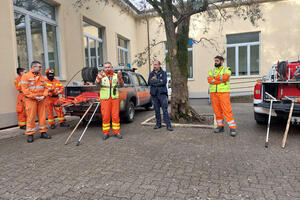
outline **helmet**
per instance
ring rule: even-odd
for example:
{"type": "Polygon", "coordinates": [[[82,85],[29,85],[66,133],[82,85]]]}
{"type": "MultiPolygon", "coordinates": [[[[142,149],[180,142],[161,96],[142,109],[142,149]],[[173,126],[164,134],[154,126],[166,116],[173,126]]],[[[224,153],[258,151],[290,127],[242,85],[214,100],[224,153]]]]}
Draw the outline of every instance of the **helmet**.
{"type": "Polygon", "coordinates": [[[45,71],[45,74],[54,74],[55,72],[53,69],[49,68],[48,67],[45,71]]]}

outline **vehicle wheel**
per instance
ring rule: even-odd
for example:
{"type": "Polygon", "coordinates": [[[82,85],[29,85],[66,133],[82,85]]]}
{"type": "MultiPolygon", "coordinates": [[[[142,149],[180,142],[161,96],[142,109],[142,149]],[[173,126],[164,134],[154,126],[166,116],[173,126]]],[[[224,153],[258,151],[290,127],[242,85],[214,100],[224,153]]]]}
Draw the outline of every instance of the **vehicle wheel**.
{"type": "Polygon", "coordinates": [[[131,100],[128,104],[126,111],[124,114],[123,119],[125,122],[130,123],[128,122],[133,122],[135,115],[135,109],[134,104],[131,100]]]}
{"type": "Polygon", "coordinates": [[[268,115],[264,114],[262,114],[254,112],[254,119],[256,120],[257,124],[264,125],[266,125],[268,122],[268,115]]]}
{"type": "Polygon", "coordinates": [[[151,98],[150,102],[143,107],[148,111],[155,109],[154,108],[154,106],[152,98],[151,98]]]}

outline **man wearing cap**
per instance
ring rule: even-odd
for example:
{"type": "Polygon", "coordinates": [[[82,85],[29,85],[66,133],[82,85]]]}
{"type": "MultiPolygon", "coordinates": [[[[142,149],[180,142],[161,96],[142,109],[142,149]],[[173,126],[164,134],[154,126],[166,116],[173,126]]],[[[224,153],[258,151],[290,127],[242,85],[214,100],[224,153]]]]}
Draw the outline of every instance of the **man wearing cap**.
{"type": "Polygon", "coordinates": [[[210,85],[210,94],[212,102],[212,106],[216,117],[217,127],[213,132],[216,133],[224,132],[224,116],[227,122],[230,129],[230,135],[234,137],[236,134],[236,123],[234,119],[230,102],[230,84],[229,80],[231,75],[231,71],[229,67],[224,67],[224,58],[221,56],[216,56],[214,59],[215,63],[215,67],[209,71],[207,80],[210,85]]]}
{"type": "Polygon", "coordinates": [[[64,116],[63,110],[59,102],[59,95],[63,93],[64,88],[62,84],[61,84],[59,80],[55,79],[55,71],[52,69],[48,68],[45,72],[46,76],[47,76],[46,83],[48,90],[48,95],[46,98],[46,109],[48,118],[48,122],[50,126],[51,130],[55,128],[55,121],[53,109],[54,109],[57,115],[57,118],[61,127],[69,127],[69,124],[66,123],[66,120],[64,116]]]}

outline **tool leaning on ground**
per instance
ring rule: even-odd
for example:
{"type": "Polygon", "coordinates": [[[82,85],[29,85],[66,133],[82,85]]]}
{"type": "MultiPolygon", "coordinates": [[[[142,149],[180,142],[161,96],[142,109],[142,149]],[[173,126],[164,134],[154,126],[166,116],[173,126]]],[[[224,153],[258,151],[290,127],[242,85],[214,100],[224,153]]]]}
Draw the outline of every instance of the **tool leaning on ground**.
{"type": "Polygon", "coordinates": [[[276,98],[271,95],[270,94],[266,92],[265,94],[270,98],[271,98],[271,101],[269,111],[268,123],[267,130],[266,138],[265,143],[265,148],[268,148],[269,134],[270,127],[271,117],[273,102],[274,101],[276,101],[276,98]]]}
{"type": "MultiPolygon", "coordinates": [[[[295,101],[294,99],[287,96],[285,97],[292,102],[291,105],[288,119],[286,127],[282,141],[282,145],[280,146],[283,148],[285,148],[287,137],[290,125],[291,120],[294,107],[295,101]]],[[[296,102],[299,102],[299,98],[298,101],[296,102]]]]}
{"type": "Polygon", "coordinates": [[[78,127],[79,125],[87,114],[94,104],[95,102],[94,100],[85,112],[84,114],[79,121],[73,130],[68,137],[65,142],[65,146],[66,145],[71,137],[78,127]]]}

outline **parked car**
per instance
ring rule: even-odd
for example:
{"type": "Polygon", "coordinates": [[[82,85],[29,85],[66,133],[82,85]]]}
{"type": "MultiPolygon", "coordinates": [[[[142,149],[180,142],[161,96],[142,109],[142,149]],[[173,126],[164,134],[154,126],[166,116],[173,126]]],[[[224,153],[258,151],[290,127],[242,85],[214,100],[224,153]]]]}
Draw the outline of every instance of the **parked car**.
{"type": "MultiPolygon", "coordinates": [[[[135,115],[135,108],[139,107],[143,107],[148,110],[152,108],[152,101],[150,93],[150,89],[147,83],[144,78],[141,74],[135,72],[135,69],[123,69],[122,73],[122,77],[124,82],[123,86],[119,87],[120,109],[120,115],[121,119],[127,122],[133,122],[135,115]]],[[[68,86],[65,89],[65,99],[73,99],[78,96],[83,94],[83,97],[92,98],[99,98],[100,86],[93,84],[92,85],[68,86]]],[[[86,101],[76,104],[71,104],[64,107],[67,114],[73,116],[77,116],[81,117],[90,105],[92,101],[86,101]]],[[[101,111],[99,107],[95,114],[98,119],[101,117],[101,111]]],[[[90,110],[88,114],[91,115],[96,107],[95,104],[90,110]]],[[[117,67],[115,71],[119,70],[117,67]]]]}

